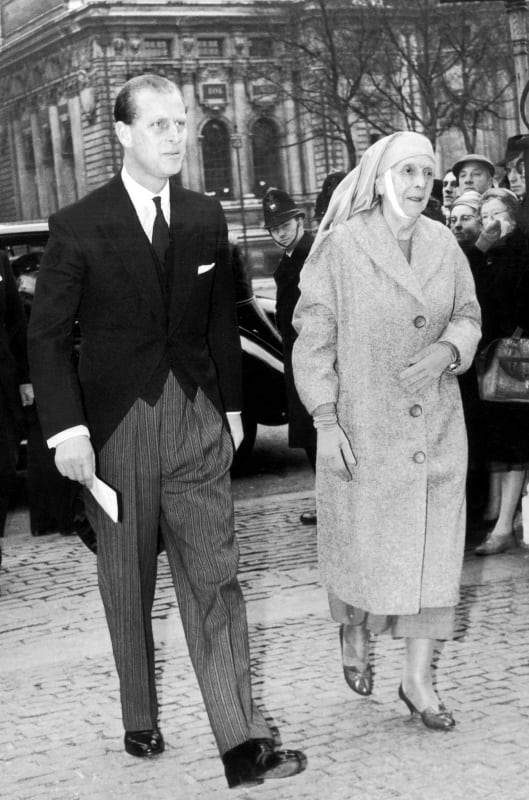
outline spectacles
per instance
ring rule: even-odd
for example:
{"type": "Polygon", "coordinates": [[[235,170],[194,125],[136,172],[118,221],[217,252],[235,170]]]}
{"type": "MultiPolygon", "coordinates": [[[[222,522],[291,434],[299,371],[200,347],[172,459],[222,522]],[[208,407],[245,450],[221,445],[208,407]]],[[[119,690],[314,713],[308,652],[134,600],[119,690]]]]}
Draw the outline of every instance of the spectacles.
{"type": "Polygon", "coordinates": [[[454,217],[449,217],[448,221],[449,225],[453,225],[458,223],[459,222],[469,222],[472,220],[477,219],[477,215],[473,214],[475,215],[462,215],[462,216],[458,218],[454,217]]]}

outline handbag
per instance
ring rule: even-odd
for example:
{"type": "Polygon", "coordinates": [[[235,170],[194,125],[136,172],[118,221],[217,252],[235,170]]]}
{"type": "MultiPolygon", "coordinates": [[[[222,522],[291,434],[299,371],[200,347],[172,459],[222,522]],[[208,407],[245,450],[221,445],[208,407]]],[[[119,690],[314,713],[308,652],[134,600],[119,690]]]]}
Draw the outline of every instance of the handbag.
{"type": "Polygon", "coordinates": [[[480,399],[491,402],[502,402],[529,403],[529,338],[522,337],[523,329],[518,327],[510,338],[502,338],[494,340],[480,353],[476,361],[476,368],[478,381],[480,399]]]}

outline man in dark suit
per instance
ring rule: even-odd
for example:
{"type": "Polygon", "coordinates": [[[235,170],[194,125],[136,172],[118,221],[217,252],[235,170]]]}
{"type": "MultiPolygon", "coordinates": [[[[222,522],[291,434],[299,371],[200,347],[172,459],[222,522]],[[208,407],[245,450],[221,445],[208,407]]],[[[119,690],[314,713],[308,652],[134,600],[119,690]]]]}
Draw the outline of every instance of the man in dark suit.
{"type": "MultiPolygon", "coordinates": [[[[280,189],[269,188],[263,199],[264,223],[276,245],[284,252],[273,276],[277,286],[276,305],[276,320],[282,339],[285,383],[288,413],[288,439],[290,448],[304,448],[311,466],[315,471],[316,461],[316,434],[311,415],[307,412],[298,395],[295,385],[292,367],[292,349],[297,335],[292,325],[292,319],[295,307],[300,296],[299,284],[300,274],[313,242],[313,235],[304,229],[304,212],[295,203],[288,193],[280,189]]],[[[317,521],[316,511],[312,509],[300,514],[300,521],[306,525],[315,525],[317,521]]]]}
{"type": "Polygon", "coordinates": [[[26,352],[26,319],[21,299],[18,293],[14,276],[11,269],[7,255],[4,251],[0,251],[0,566],[2,562],[2,541],[10,500],[15,487],[18,446],[22,432],[22,404],[27,405],[33,402],[33,390],[29,382],[26,352]]]}
{"type": "Polygon", "coordinates": [[[114,524],[86,491],[87,513],[98,538],[98,577],[119,676],[126,752],[139,757],[159,755],[165,747],[158,723],[151,613],[155,587],[158,530],[163,536],[190,653],[230,787],[299,773],[306,764],[302,752],[276,750],[269,726],[252,702],[248,640],[244,603],[237,579],[238,549],[234,536],[229,471],[234,448],[241,442],[240,354],[225,219],[218,202],[170,184],[169,177],[180,171],[186,145],[186,114],[181,94],[173,83],[156,75],[143,75],[126,82],[114,106],[115,130],[124,154],[122,171],[103,187],[50,217],[50,239],[42,261],[30,325],[30,360],[42,425],[60,472],[90,488],[95,472],[121,494],[123,521],[114,524]],[[78,319],[82,335],[78,376],[71,364],[73,320],[78,319]]]}

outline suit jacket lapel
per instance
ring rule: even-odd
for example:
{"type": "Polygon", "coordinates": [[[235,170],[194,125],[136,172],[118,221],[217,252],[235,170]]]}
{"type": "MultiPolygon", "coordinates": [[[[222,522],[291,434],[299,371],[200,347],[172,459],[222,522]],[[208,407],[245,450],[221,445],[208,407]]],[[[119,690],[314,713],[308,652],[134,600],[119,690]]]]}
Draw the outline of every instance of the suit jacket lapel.
{"type": "Polygon", "coordinates": [[[172,292],[169,310],[169,332],[173,331],[178,325],[187,307],[188,301],[196,274],[196,266],[200,263],[201,243],[201,235],[197,220],[192,218],[184,192],[171,182],[170,186],[171,208],[171,222],[170,227],[173,252],[173,269],[172,292]]]}
{"type": "Polygon", "coordinates": [[[151,309],[159,314],[164,305],[162,293],[148,239],[139,221],[133,205],[119,175],[112,179],[108,186],[107,206],[104,212],[104,222],[100,226],[101,232],[111,245],[142,297],[151,309]]]}

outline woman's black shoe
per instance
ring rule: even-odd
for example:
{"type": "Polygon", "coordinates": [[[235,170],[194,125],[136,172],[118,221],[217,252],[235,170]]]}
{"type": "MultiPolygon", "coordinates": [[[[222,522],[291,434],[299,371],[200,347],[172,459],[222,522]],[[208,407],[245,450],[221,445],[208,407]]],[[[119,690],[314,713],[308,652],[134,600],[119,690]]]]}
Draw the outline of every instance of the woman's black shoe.
{"type": "Polygon", "coordinates": [[[362,670],[354,666],[348,666],[343,663],[343,633],[344,625],[340,625],[339,631],[340,643],[342,655],[342,661],[344,677],[347,684],[353,691],[363,696],[367,696],[372,694],[373,686],[373,673],[370,663],[362,670]]]}
{"type": "Polygon", "coordinates": [[[275,750],[269,739],[251,739],[227,751],[222,757],[226,778],[229,788],[261,784],[266,779],[275,779],[292,777],[300,773],[306,768],[307,760],[303,752],[295,750],[275,750]]]}
{"type": "Polygon", "coordinates": [[[445,707],[442,703],[439,703],[439,710],[428,707],[422,711],[418,710],[405,693],[401,684],[399,687],[399,698],[406,704],[412,716],[420,716],[424,725],[428,728],[434,730],[439,730],[444,731],[451,730],[456,724],[451,713],[445,707]]]}
{"type": "Polygon", "coordinates": [[[125,731],[124,743],[126,752],[134,756],[142,758],[147,758],[155,756],[162,753],[165,748],[164,740],[160,731],[156,729],[137,731],[125,731]]]}

